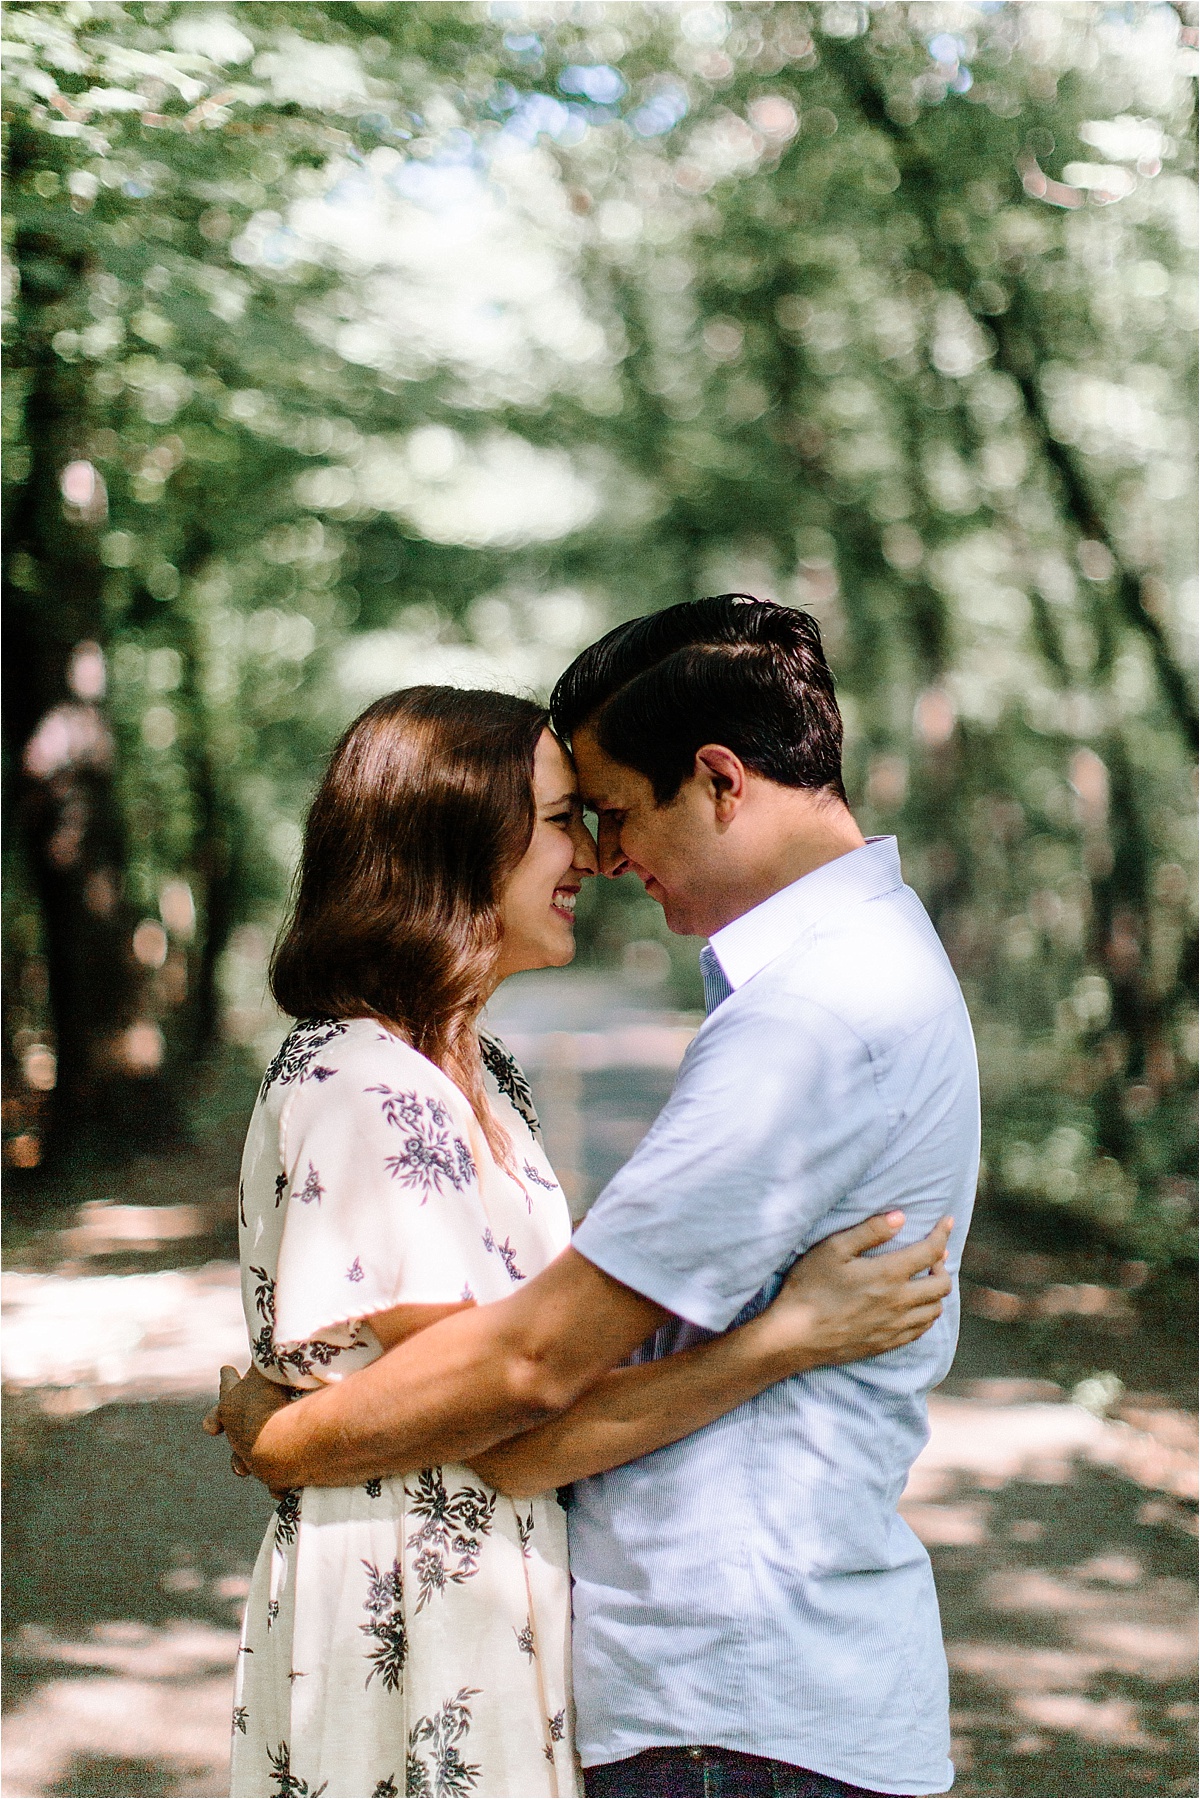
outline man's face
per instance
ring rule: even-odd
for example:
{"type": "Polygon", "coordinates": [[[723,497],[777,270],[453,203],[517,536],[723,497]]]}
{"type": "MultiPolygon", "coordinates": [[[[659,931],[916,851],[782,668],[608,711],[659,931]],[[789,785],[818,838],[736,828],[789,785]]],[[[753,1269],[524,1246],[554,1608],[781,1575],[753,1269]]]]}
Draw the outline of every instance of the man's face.
{"type": "Polygon", "coordinates": [[[650,781],[644,775],[609,758],[586,726],[573,733],[572,748],[584,804],[596,813],[600,873],[613,877],[633,872],[643,883],[648,894],[662,906],[669,929],[680,935],[704,935],[726,921],[722,909],[722,833],[715,813],[710,784],[695,776],[684,783],[674,801],[658,807],[650,781]]]}

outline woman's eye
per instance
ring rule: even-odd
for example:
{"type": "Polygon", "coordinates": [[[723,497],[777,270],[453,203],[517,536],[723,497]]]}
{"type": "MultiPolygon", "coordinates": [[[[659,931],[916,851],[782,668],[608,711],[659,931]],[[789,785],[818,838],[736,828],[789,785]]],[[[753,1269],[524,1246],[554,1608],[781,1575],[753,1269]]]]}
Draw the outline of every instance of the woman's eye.
{"type": "Polygon", "coordinates": [[[573,816],[572,812],[567,811],[550,816],[549,822],[561,825],[568,825],[571,823],[573,816]]]}

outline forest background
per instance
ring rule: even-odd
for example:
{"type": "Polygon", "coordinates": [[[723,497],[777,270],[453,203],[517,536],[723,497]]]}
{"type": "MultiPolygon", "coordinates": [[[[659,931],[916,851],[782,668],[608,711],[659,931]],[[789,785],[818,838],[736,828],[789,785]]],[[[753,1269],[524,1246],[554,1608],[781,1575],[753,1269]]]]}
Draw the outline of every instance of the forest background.
{"type": "MultiPolygon", "coordinates": [[[[865,830],[893,832],[963,981],[979,1040],[986,1106],[984,1200],[1014,1216],[1052,1217],[1157,1270],[1194,1256],[1195,932],[1195,7],[1160,4],[432,4],[17,4],[5,16],[5,1161],[33,1202],[64,1167],[186,1133],[197,1077],[225,1042],[260,1049],[275,1024],[262,1005],[263,966],[294,868],[304,807],[339,729],[378,692],[425,679],[544,692],[575,650],[616,620],[712,591],[744,590],[806,607],[822,622],[847,722],[847,787],[865,830]]],[[[579,915],[583,961],[642,982],[663,1004],[698,1005],[695,945],[671,940],[641,889],[595,882],[579,915]]]]}

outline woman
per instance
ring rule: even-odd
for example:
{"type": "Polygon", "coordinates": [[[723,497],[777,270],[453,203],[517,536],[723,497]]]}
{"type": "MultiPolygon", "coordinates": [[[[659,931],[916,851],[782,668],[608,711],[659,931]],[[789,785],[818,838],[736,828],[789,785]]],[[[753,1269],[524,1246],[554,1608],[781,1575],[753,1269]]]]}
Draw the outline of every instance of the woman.
{"type": "MultiPolygon", "coordinates": [[[[281,1007],[300,1019],[267,1070],[246,1141],[240,1199],[244,1302],[258,1374],[296,1394],[364,1366],[408,1335],[465,1306],[499,1301],[568,1246],[568,1209],[542,1149],[528,1087],[505,1048],[477,1024],[487,997],[509,973],[571,961],[575,896],[596,865],[569,759],[537,705],[499,694],[418,687],[381,699],[350,727],[336,750],[309,817],[294,911],[274,958],[271,986],[281,1007]]],[[[842,1301],[823,1246],[802,1261],[769,1314],[680,1358],[617,1371],[553,1424],[479,1457],[477,1471],[452,1462],[349,1486],[313,1486],[283,1496],[256,1565],[243,1628],[234,1719],[233,1793],[564,1795],[579,1791],[571,1737],[569,1598],[564,1519],[552,1487],[674,1441],[780,1378],[780,1318],[804,1296],[807,1336],[783,1371],[890,1349],[931,1323],[942,1286],[927,1286],[921,1307],[832,1332],[823,1356],[814,1357],[811,1296],[820,1281],[834,1311],[842,1301]]]]}

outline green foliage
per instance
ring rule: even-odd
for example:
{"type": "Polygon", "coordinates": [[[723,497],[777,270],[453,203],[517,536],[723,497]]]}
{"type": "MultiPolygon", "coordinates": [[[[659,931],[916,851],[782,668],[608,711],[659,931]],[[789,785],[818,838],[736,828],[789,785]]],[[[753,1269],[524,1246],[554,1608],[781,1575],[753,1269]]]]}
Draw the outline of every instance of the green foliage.
{"type": "MultiPolygon", "coordinates": [[[[439,678],[544,689],[579,644],[615,619],[706,592],[743,588],[806,606],[822,620],[846,708],[848,785],[867,829],[895,831],[962,976],[977,1024],[985,1088],[987,1189],[1000,1202],[1056,1211],[1165,1261],[1189,1243],[1195,1054],[1191,651],[1194,129],[1187,65],[1197,42],[1192,12],[1161,5],[533,5],[85,5],[10,7],[6,233],[11,261],[6,468],[11,600],[28,648],[9,737],[14,767],[46,712],[67,702],[74,647],[94,639],[107,657],[121,939],[186,880],[198,905],[190,1010],[137,970],[126,1009],[184,1045],[209,1028],[215,967],[232,927],[269,923],[282,901],[305,799],[334,734],[362,703],[393,684],[439,678]],[[61,503],[58,483],[71,460],[103,478],[83,506],[61,503]]],[[[14,861],[17,973],[47,956],[36,843],[14,861]]],[[[592,901],[591,954],[663,933],[645,900],[613,892],[592,901]]],[[[9,1029],[19,1057],[46,1037],[34,980],[9,1029]]]]}

